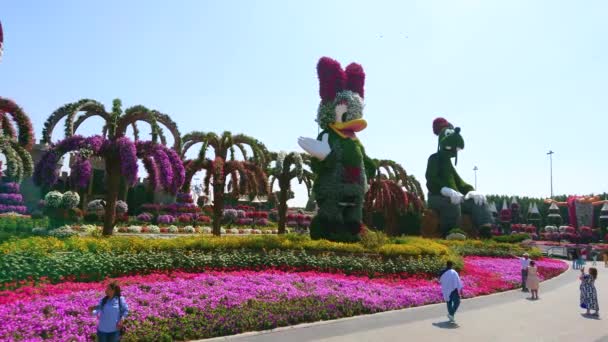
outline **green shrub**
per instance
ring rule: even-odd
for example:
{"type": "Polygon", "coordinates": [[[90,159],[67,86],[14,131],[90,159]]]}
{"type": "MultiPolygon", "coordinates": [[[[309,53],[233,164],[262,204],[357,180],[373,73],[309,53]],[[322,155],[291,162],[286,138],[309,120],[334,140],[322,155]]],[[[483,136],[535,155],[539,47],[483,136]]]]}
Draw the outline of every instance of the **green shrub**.
{"type": "Polygon", "coordinates": [[[366,249],[371,250],[376,250],[382,246],[388,241],[387,236],[383,232],[366,229],[364,233],[362,234],[361,239],[361,243],[366,249]]]}
{"type": "Polygon", "coordinates": [[[520,255],[525,252],[529,253],[531,257],[537,258],[542,256],[541,251],[536,248],[528,248],[517,244],[501,243],[490,240],[480,241],[482,240],[467,240],[463,241],[447,240],[442,240],[438,242],[448,247],[460,255],[463,256],[475,255],[480,256],[486,256],[507,257],[513,255],[520,255]]]}
{"type": "Polygon", "coordinates": [[[489,226],[481,226],[479,229],[479,237],[483,239],[488,239],[492,238],[492,233],[491,229],[493,229],[489,226]]]}
{"type": "Polygon", "coordinates": [[[499,236],[495,236],[491,239],[497,242],[508,243],[519,243],[523,241],[531,238],[529,234],[524,233],[520,233],[518,234],[514,234],[499,236]]]}

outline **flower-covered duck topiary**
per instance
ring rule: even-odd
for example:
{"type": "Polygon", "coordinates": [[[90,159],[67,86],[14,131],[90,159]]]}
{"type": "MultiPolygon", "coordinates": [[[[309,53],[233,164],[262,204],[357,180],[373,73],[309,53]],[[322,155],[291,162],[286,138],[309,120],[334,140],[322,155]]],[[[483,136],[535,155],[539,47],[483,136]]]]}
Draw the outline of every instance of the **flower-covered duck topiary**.
{"type": "Polygon", "coordinates": [[[445,236],[451,229],[459,225],[461,210],[472,216],[474,226],[477,230],[482,226],[491,226],[493,222],[493,217],[484,195],[476,192],[474,188],[461,179],[451,162],[452,157],[457,159],[457,151],[464,149],[464,141],[460,133],[461,129],[452,125],[445,118],[438,118],[433,121],[433,131],[439,138],[438,151],[429,157],[426,172],[427,187],[429,192],[428,201],[429,207],[439,214],[441,230],[445,236]]]}
{"type": "Polygon", "coordinates": [[[312,192],[318,206],[318,212],[309,225],[312,239],[324,238],[337,241],[357,241],[362,230],[362,212],[364,196],[367,189],[367,181],[375,172],[374,162],[367,156],[355,133],[365,129],[368,123],[362,118],[364,104],[363,100],[365,75],[362,67],[354,62],[343,70],[338,61],[323,56],[318,62],[317,69],[320,85],[320,94],[321,100],[316,120],[322,130],[316,139],[300,137],[297,143],[312,156],[311,165],[315,180],[312,192]]]}

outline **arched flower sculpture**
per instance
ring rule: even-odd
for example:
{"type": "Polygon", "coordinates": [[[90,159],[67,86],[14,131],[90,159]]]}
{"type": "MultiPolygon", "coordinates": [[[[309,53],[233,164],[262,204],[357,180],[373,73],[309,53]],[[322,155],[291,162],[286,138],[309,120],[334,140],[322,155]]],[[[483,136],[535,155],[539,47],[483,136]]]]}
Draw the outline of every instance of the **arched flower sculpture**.
{"type": "Polygon", "coordinates": [[[213,189],[213,235],[221,235],[221,221],[224,205],[224,195],[227,183],[227,177],[230,176],[233,185],[230,190],[235,197],[244,194],[255,195],[268,193],[268,179],[264,170],[267,163],[268,151],[262,143],[251,137],[241,134],[233,135],[229,132],[224,132],[220,137],[214,133],[193,132],[184,136],[183,143],[182,158],[186,155],[187,150],[197,143],[203,144],[197,158],[193,160],[186,160],[184,163],[186,174],[182,192],[189,193],[192,179],[195,173],[202,170],[206,171],[204,182],[204,191],[207,196],[211,185],[213,189]],[[206,151],[210,146],[214,151],[214,158],[206,158],[206,151]],[[244,160],[237,160],[235,156],[237,148],[241,153],[244,160]],[[253,152],[250,158],[247,147],[253,152]]]}
{"type": "MultiPolygon", "coordinates": [[[[176,151],[156,142],[132,140],[125,136],[127,127],[140,120],[151,122],[155,122],[155,112],[149,110],[142,106],[131,107],[122,113],[119,100],[115,100],[112,113],[106,113],[102,106],[95,104],[94,111],[106,119],[106,125],[104,129],[106,137],[99,135],[88,137],[73,135],[55,144],[50,145],[49,149],[42,157],[36,166],[34,174],[34,182],[39,185],[47,185],[51,186],[57,182],[58,177],[56,164],[65,153],[74,153],[76,161],[72,166],[71,175],[72,183],[84,188],[89,182],[92,172],[91,157],[102,157],[105,163],[106,173],[106,207],[103,234],[108,235],[112,234],[115,223],[116,211],[107,208],[115,209],[122,178],[130,186],[136,185],[138,177],[138,159],[142,160],[154,188],[162,188],[175,194],[185,181],[185,171],[181,159],[176,151]]],[[[62,107],[75,108],[73,104],[62,107]]],[[[93,110],[90,106],[87,110],[93,110]]]]}
{"type": "Polygon", "coordinates": [[[20,182],[23,178],[28,177],[32,174],[33,164],[30,153],[34,140],[33,128],[29,118],[25,113],[16,103],[11,100],[0,97],[0,150],[5,156],[7,164],[6,175],[11,181],[20,182]]]}
{"type": "Polygon", "coordinates": [[[291,189],[291,181],[296,178],[301,185],[303,181],[307,188],[309,195],[312,188],[312,180],[313,176],[312,172],[304,168],[305,165],[310,165],[310,156],[307,154],[301,154],[297,152],[287,153],[282,151],[277,153],[270,153],[270,160],[274,162],[274,166],[270,168],[268,172],[270,176],[270,189],[272,189],[276,180],[280,188],[278,199],[278,234],[285,234],[288,195],[291,189]]]}

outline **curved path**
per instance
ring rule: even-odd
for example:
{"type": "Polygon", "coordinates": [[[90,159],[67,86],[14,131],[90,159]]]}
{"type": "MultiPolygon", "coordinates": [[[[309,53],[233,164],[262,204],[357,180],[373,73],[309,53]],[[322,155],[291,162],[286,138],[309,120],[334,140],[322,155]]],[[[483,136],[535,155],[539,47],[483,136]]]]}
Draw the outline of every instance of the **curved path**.
{"type": "MultiPolygon", "coordinates": [[[[531,301],[526,299],[529,294],[514,290],[492,295],[463,300],[456,316],[459,327],[447,323],[445,303],[323,322],[304,324],[261,332],[254,332],[228,337],[210,339],[204,341],[244,341],[261,342],[288,341],[292,342],[309,341],[341,342],[354,341],[465,341],[469,342],[478,341],[597,341],[608,342],[608,317],[592,318],[581,315],[585,311],[579,308],[578,270],[569,269],[561,275],[540,284],[539,301],[531,301]]],[[[600,314],[605,315],[608,310],[608,268],[604,268],[603,263],[598,263],[599,276],[596,284],[599,300],[600,314]]]]}

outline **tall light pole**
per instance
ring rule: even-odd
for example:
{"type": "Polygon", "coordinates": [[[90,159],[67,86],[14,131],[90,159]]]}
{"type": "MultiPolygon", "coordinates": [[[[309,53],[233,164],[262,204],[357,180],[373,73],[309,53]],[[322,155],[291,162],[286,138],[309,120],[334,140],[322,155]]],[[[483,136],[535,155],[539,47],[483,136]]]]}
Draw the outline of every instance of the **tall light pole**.
{"type": "Polygon", "coordinates": [[[551,198],[553,198],[553,186],[552,169],[552,156],[554,153],[551,149],[547,154],[550,158],[550,188],[551,198]]]}
{"type": "Polygon", "coordinates": [[[474,166],[473,171],[474,171],[475,179],[475,190],[479,190],[477,188],[477,175],[478,167],[476,166],[474,166]]]}

